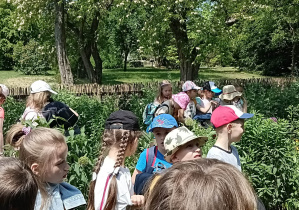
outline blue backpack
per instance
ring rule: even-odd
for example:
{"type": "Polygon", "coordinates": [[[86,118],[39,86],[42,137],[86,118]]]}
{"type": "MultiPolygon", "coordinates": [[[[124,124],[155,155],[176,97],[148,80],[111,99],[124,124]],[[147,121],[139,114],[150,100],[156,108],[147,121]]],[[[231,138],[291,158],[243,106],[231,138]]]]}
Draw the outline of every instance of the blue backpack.
{"type": "Polygon", "coordinates": [[[148,103],[150,104],[147,104],[143,113],[143,121],[145,125],[149,125],[151,124],[153,120],[156,115],[157,110],[164,106],[168,108],[169,111],[169,106],[166,104],[161,103],[163,104],[148,103]]]}

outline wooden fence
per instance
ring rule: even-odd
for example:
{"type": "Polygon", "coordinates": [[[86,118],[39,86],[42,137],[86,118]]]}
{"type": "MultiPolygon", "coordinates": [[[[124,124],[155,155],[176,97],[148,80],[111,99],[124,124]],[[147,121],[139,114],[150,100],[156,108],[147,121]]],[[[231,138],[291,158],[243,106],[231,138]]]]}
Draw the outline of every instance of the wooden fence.
{"type": "MultiPolygon", "coordinates": [[[[129,84],[109,85],[88,84],[72,85],[73,86],[60,85],[54,86],[53,89],[58,92],[61,90],[65,90],[71,93],[78,95],[78,96],[83,95],[97,96],[101,97],[105,95],[112,95],[117,94],[115,95],[131,94],[142,93],[143,89],[151,89],[156,90],[160,82],[150,82],[148,83],[133,83],[129,84]]],[[[240,79],[218,80],[214,80],[217,86],[221,87],[229,84],[245,86],[252,83],[274,84],[278,84],[280,86],[284,86],[297,80],[293,78],[254,78],[252,79],[240,79]]],[[[10,88],[10,95],[16,98],[24,98],[30,94],[30,88],[12,87],[14,88],[10,88]]],[[[181,87],[184,82],[182,81],[177,81],[172,83],[175,86],[181,87]]],[[[204,81],[204,80],[193,81],[200,86],[204,81]]]]}

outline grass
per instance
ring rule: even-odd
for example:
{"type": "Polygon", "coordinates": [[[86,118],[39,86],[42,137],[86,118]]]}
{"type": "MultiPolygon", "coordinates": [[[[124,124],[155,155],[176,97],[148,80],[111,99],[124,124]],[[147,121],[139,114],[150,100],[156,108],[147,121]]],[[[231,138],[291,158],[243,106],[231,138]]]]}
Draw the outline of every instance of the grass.
{"type": "MultiPolygon", "coordinates": [[[[160,81],[164,79],[175,81],[180,80],[180,71],[178,70],[161,69],[151,68],[130,68],[125,72],[121,69],[103,69],[103,84],[113,84],[130,83],[143,82],[160,81]]],[[[57,84],[57,77],[54,72],[49,72],[49,75],[24,75],[19,72],[11,71],[0,71],[0,83],[5,84],[10,87],[25,87],[30,86],[31,83],[37,80],[43,80],[49,83],[50,85],[57,84]]],[[[238,78],[243,79],[250,78],[265,77],[255,73],[241,72],[234,68],[230,67],[218,67],[216,68],[201,68],[199,71],[199,79],[209,80],[226,79],[233,79],[238,78]]],[[[80,84],[84,83],[88,83],[88,79],[83,79],[75,79],[75,82],[80,84]]]]}

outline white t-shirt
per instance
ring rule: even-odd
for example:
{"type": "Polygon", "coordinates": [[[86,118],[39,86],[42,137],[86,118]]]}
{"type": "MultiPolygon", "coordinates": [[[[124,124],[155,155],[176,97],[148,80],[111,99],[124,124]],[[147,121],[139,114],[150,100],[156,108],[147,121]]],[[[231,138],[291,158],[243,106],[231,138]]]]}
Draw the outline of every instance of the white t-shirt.
{"type": "Polygon", "coordinates": [[[208,113],[212,114],[212,106],[211,106],[210,105],[210,101],[207,99],[202,99],[202,103],[199,105],[204,108],[208,106],[209,106],[211,107],[210,108],[206,113],[208,113]]]}
{"type": "Polygon", "coordinates": [[[184,112],[184,116],[185,118],[189,118],[193,119],[193,118],[196,114],[196,106],[195,104],[191,99],[187,106],[185,111],[184,112]]]}
{"type": "Polygon", "coordinates": [[[131,176],[130,172],[128,168],[119,167],[114,170],[115,161],[107,156],[104,161],[101,167],[99,172],[96,177],[96,182],[94,192],[94,202],[95,210],[100,210],[102,201],[103,199],[102,209],[104,209],[108,196],[110,183],[112,179],[112,176],[108,177],[114,172],[117,174],[116,176],[117,186],[117,200],[115,210],[125,210],[128,205],[132,205],[131,196],[134,194],[133,187],[131,180],[131,176]],[[106,186],[106,191],[104,191],[106,186]]]}
{"type": "Polygon", "coordinates": [[[34,121],[39,117],[43,117],[43,115],[35,110],[36,109],[29,108],[31,107],[26,107],[26,108],[21,118],[21,119],[25,120],[29,120],[34,121]]]}
{"type": "Polygon", "coordinates": [[[217,159],[230,164],[236,167],[239,171],[243,171],[241,169],[241,165],[237,149],[233,146],[231,144],[231,151],[229,152],[219,147],[214,145],[208,152],[207,157],[208,158],[212,158],[217,159]]]}

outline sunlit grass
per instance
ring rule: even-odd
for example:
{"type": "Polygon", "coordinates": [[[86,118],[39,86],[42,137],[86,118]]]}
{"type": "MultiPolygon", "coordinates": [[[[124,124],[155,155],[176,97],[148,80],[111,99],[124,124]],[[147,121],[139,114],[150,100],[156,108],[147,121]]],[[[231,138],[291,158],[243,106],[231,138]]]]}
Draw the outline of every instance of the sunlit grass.
{"type": "MultiPolygon", "coordinates": [[[[163,69],[151,68],[130,68],[125,72],[121,69],[103,69],[103,84],[111,84],[132,83],[143,82],[160,81],[165,79],[173,81],[178,81],[180,78],[180,71],[178,70],[163,69]]],[[[50,71],[48,75],[24,75],[19,72],[11,71],[0,71],[0,83],[5,84],[10,87],[28,87],[33,82],[37,80],[43,80],[49,83],[50,85],[57,84],[59,76],[55,75],[55,71],[50,71]]],[[[201,68],[199,72],[199,79],[207,80],[228,79],[234,79],[238,78],[240,79],[264,77],[258,74],[238,71],[237,69],[230,67],[219,67],[215,68],[201,68]]],[[[75,78],[75,82],[80,84],[84,83],[88,83],[88,79],[84,78],[75,78]]]]}

